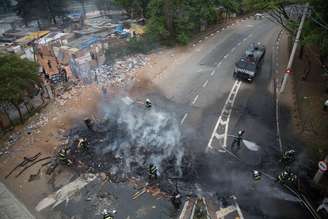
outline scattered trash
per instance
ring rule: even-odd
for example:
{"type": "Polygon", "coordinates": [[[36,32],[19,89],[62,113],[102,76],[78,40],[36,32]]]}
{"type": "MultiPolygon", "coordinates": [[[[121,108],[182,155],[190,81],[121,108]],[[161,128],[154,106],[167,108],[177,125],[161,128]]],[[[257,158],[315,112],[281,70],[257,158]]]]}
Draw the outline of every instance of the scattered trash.
{"type": "Polygon", "coordinates": [[[20,132],[16,132],[10,135],[8,140],[8,144],[11,145],[15,144],[20,138],[21,137],[21,133],[20,132]]]}
{"type": "Polygon", "coordinates": [[[48,156],[49,157],[42,158],[33,162],[29,165],[23,168],[15,177],[17,178],[18,177],[29,168],[38,163],[45,160],[50,159],[52,158],[48,156]]]}
{"type": "Polygon", "coordinates": [[[40,179],[41,171],[42,167],[41,166],[36,174],[31,174],[28,180],[28,182],[34,181],[35,180],[40,179]]]}
{"type": "Polygon", "coordinates": [[[41,154],[42,153],[37,153],[37,154],[31,157],[24,157],[24,160],[12,169],[5,177],[6,178],[7,178],[16,170],[21,167],[23,167],[29,163],[35,161],[41,154]]]}
{"type": "Polygon", "coordinates": [[[35,206],[36,211],[40,211],[46,208],[51,206],[54,208],[58,205],[62,203],[64,201],[68,201],[70,197],[71,197],[77,192],[93,181],[97,178],[97,176],[93,174],[84,174],[75,180],[64,186],[54,193],[50,194],[50,195],[39,202],[36,207],[35,206]]]}
{"type": "Polygon", "coordinates": [[[97,78],[97,83],[101,85],[102,86],[107,84],[111,84],[116,87],[123,87],[127,83],[126,82],[133,72],[131,72],[143,66],[148,62],[148,58],[144,55],[136,55],[134,56],[130,56],[122,60],[117,61],[112,65],[105,65],[107,64],[101,65],[95,69],[90,72],[90,77],[94,77],[97,78]]]}

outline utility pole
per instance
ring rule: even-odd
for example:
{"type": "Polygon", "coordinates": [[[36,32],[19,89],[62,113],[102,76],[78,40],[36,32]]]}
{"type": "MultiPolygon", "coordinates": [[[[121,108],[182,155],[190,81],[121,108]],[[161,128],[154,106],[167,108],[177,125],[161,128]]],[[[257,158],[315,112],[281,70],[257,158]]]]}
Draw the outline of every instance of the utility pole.
{"type": "Polygon", "coordinates": [[[298,29],[295,41],[294,42],[292,50],[287,67],[286,71],[284,75],[283,81],[280,89],[280,93],[282,93],[284,90],[286,86],[289,75],[291,72],[291,70],[293,63],[296,51],[298,46],[301,33],[304,23],[307,13],[309,5],[309,3],[308,2],[305,6],[301,20],[301,22],[298,29]]]}

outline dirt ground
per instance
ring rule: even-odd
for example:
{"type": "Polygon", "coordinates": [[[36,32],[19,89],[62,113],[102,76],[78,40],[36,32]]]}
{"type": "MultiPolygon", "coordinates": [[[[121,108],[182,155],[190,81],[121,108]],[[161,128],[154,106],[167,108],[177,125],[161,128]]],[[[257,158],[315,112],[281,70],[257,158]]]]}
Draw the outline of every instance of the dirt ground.
{"type": "MultiPolygon", "coordinates": [[[[38,201],[42,199],[45,195],[55,190],[54,186],[49,185],[50,178],[45,175],[45,167],[41,172],[41,177],[37,180],[30,183],[28,180],[31,174],[35,174],[39,170],[41,163],[30,168],[23,174],[16,178],[15,176],[19,171],[16,172],[6,179],[5,177],[11,169],[12,169],[26,157],[30,157],[40,152],[42,157],[52,156],[59,146],[65,143],[65,139],[61,137],[65,132],[77,124],[83,124],[83,121],[86,117],[91,118],[97,117],[98,105],[102,96],[102,88],[94,83],[89,85],[74,87],[69,96],[64,99],[54,101],[49,104],[37,114],[30,118],[24,125],[18,126],[10,133],[3,137],[0,143],[0,149],[3,153],[0,156],[0,178],[17,196],[22,201],[23,201],[32,212],[38,201]],[[31,130],[26,128],[33,124],[41,118],[47,117],[47,122],[44,122],[42,126],[31,130]],[[17,141],[12,144],[8,144],[8,140],[13,133],[20,133],[17,141]]],[[[152,88],[151,80],[164,71],[175,60],[183,58],[186,54],[184,49],[164,49],[148,55],[149,60],[147,64],[136,72],[135,79],[129,92],[131,96],[143,94],[140,90],[145,91],[152,88]]],[[[63,171],[55,187],[59,187],[70,181],[74,174],[63,171]]],[[[107,90],[110,96],[116,92],[117,88],[108,87],[107,90]]]]}
{"type": "MultiPolygon", "coordinates": [[[[40,164],[31,167],[23,174],[16,178],[17,171],[7,179],[5,177],[11,169],[12,169],[26,157],[30,157],[38,153],[42,153],[41,157],[52,156],[61,144],[64,144],[66,139],[62,139],[62,134],[77,124],[83,124],[83,120],[87,117],[97,117],[98,105],[102,96],[102,88],[94,84],[74,87],[69,96],[65,98],[65,101],[54,101],[49,104],[37,114],[32,117],[21,126],[17,126],[14,130],[3,137],[0,141],[0,180],[8,186],[23,203],[27,203],[27,207],[32,211],[38,202],[46,195],[54,191],[56,189],[49,184],[49,177],[45,177],[44,168],[41,172],[41,176],[37,181],[29,182],[28,180],[31,174],[36,174],[40,167],[40,164]],[[28,127],[40,119],[40,117],[46,118],[46,122],[31,131],[28,127]],[[8,144],[8,140],[13,133],[20,133],[18,140],[11,144],[8,144]]],[[[129,88],[128,93],[132,96],[137,96],[142,95],[153,87],[152,81],[164,74],[166,70],[174,65],[182,62],[190,56],[192,50],[196,48],[196,43],[191,43],[189,47],[163,48],[148,55],[149,61],[144,67],[139,69],[135,74],[134,82],[128,86],[129,88]]],[[[58,186],[68,183],[73,176],[70,172],[63,171],[61,179],[55,184],[58,186]]],[[[111,87],[107,87],[109,96],[115,93],[117,89],[111,87]]]]}
{"type": "Polygon", "coordinates": [[[299,130],[305,142],[315,150],[322,156],[328,153],[328,146],[327,142],[328,132],[328,113],[323,110],[323,102],[328,99],[328,93],[325,91],[328,87],[328,75],[324,76],[319,60],[319,58],[314,52],[308,49],[305,52],[303,59],[297,58],[295,61],[295,72],[299,73],[294,75],[294,84],[298,109],[300,120],[299,130]]]}

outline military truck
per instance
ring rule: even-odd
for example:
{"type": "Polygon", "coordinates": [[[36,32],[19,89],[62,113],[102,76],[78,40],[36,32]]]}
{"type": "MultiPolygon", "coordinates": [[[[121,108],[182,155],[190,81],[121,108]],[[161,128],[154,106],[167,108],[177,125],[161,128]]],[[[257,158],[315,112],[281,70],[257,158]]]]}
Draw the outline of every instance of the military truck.
{"type": "Polygon", "coordinates": [[[265,47],[260,43],[251,43],[247,48],[244,55],[242,56],[238,62],[236,62],[234,72],[233,74],[234,78],[244,80],[251,82],[253,81],[261,65],[263,58],[265,54],[265,47]]]}

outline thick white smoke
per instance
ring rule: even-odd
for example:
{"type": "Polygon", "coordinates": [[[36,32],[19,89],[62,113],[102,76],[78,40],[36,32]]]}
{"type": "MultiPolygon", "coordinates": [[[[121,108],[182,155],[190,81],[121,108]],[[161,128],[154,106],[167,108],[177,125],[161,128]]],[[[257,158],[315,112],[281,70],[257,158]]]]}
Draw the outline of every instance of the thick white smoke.
{"type": "Polygon", "coordinates": [[[173,160],[175,162],[169,165],[176,166],[176,170],[180,169],[182,159],[184,152],[181,140],[181,134],[178,122],[174,113],[168,112],[155,106],[150,109],[146,109],[143,103],[137,103],[126,97],[112,101],[104,105],[105,116],[109,119],[110,123],[114,123],[115,129],[110,131],[118,131],[123,133],[123,135],[116,137],[112,143],[107,147],[103,149],[103,153],[110,152],[114,153],[116,157],[119,157],[123,160],[125,168],[125,172],[129,172],[133,168],[137,166],[146,167],[150,164],[155,164],[160,172],[163,161],[173,160]]]}

